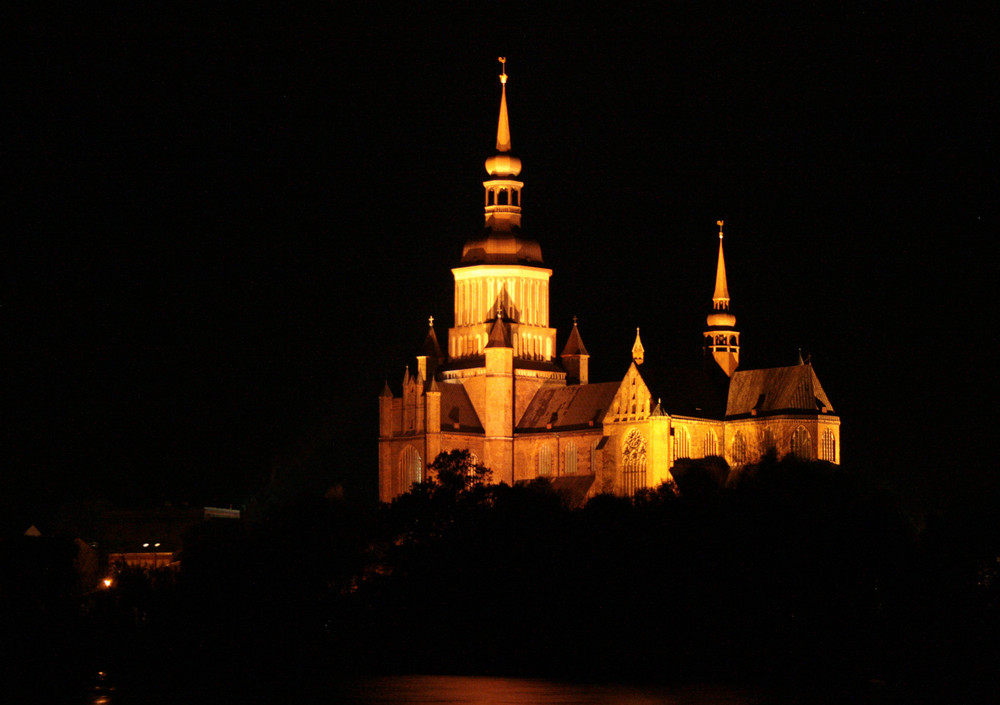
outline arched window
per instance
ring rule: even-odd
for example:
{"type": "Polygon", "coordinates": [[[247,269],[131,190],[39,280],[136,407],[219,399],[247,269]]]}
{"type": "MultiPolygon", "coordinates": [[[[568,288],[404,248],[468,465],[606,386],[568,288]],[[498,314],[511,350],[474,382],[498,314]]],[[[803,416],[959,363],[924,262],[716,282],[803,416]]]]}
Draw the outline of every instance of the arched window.
{"type": "Polygon", "coordinates": [[[626,437],[623,447],[623,494],[627,496],[633,496],[637,491],[646,487],[646,450],[644,438],[638,429],[632,429],[626,437]]]}
{"type": "Polygon", "coordinates": [[[812,458],[811,437],[809,433],[804,427],[798,426],[793,433],[791,439],[791,451],[794,456],[801,459],[807,460],[812,458]]]}
{"type": "Polygon", "coordinates": [[[719,456],[719,444],[718,437],[714,430],[708,430],[704,437],[703,445],[704,457],[715,456],[719,456]]]}
{"type": "Polygon", "coordinates": [[[401,492],[408,492],[414,483],[418,483],[423,480],[422,465],[422,461],[419,452],[412,446],[407,446],[402,452],[399,459],[399,475],[401,479],[401,492]]]}
{"type": "Polygon", "coordinates": [[[674,432],[674,460],[690,457],[690,441],[688,432],[682,427],[675,427],[674,432]]]}
{"type": "Polygon", "coordinates": [[[734,437],[732,448],[732,459],[734,464],[739,465],[745,465],[748,461],[748,449],[746,439],[742,431],[737,431],[734,437]]]}
{"type": "Polygon", "coordinates": [[[565,474],[575,474],[578,472],[577,465],[577,447],[572,441],[567,444],[564,453],[564,470],[565,474]]]}
{"type": "Polygon", "coordinates": [[[836,462],[836,439],[834,433],[829,429],[825,429],[822,437],[821,454],[821,459],[831,462],[836,462]]]}
{"type": "Polygon", "coordinates": [[[761,440],[762,451],[765,455],[769,452],[776,452],[777,446],[773,431],[769,428],[765,428],[762,433],[761,440]]]}
{"type": "Polygon", "coordinates": [[[545,477],[552,475],[552,454],[550,445],[546,444],[541,446],[538,453],[538,476],[545,477]]]}

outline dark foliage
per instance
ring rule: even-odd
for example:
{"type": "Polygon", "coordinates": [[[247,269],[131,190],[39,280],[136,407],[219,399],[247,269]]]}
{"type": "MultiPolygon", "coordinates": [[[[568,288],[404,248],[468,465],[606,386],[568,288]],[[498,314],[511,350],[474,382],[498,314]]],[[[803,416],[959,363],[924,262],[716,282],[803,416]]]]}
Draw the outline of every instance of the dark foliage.
{"type": "Polygon", "coordinates": [[[932,518],[919,533],[865,474],[825,463],[770,459],[734,474],[717,461],[684,463],[674,485],[649,490],[632,499],[603,495],[572,509],[547,481],[490,485],[488,470],[471,462],[467,453],[442,454],[430,467],[430,479],[373,514],[331,499],[303,497],[277,504],[254,522],[210,521],[188,532],[180,572],[122,570],[113,589],[88,598],[85,619],[74,609],[81,596],[72,579],[72,557],[54,544],[31,555],[17,542],[3,545],[5,599],[28,609],[20,619],[69,634],[87,634],[94,651],[87,663],[137,678],[165,678],[179,688],[209,680],[224,688],[293,687],[342,672],[449,672],[672,680],[825,679],[838,683],[880,680],[938,691],[958,680],[978,691],[988,690],[998,651],[1000,526],[992,512],[932,518]]]}

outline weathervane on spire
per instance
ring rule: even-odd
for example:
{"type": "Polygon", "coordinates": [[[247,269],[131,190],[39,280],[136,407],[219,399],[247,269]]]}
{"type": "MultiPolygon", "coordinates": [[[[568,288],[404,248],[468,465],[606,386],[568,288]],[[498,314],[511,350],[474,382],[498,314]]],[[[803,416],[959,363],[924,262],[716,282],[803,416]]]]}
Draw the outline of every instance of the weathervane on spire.
{"type": "Polygon", "coordinates": [[[718,219],[717,224],[719,227],[719,237],[721,241],[723,238],[723,228],[724,222],[723,220],[719,220],[718,219]]]}
{"type": "Polygon", "coordinates": [[[505,67],[506,59],[505,57],[497,57],[502,66],[502,72],[500,76],[500,80],[502,84],[506,84],[508,76],[505,71],[505,67]]]}

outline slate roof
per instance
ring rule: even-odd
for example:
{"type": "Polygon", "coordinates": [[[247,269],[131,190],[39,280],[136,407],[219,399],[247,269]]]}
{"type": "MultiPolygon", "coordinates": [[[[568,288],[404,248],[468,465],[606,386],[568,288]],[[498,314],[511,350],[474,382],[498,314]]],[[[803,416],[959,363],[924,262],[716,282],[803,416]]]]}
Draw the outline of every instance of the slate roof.
{"type": "Polygon", "coordinates": [[[517,425],[517,432],[532,432],[554,430],[566,431],[590,428],[592,421],[595,428],[599,426],[620,385],[620,381],[582,385],[542,387],[535,395],[517,425]]]}
{"type": "Polygon", "coordinates": [[[639,372],[650,391],[654,402],[659,399],[661,410],[669,414],[721,420],[726,412],[726,398],[729,379],[713,359],[707,358],[705,363],[699,367],[687,368],[659,368],[645,364],[639,366],[639,372]]]}
{"type": "Polygon", "coordinates": [[[795,366],[736,371],[730,383],[726,413],[726,418],[750,417],[755,411],[757,416],[790,413],[820,413],[824,407],[829,414],[835,412],[811,365],[805,364],[795,366]]]}
{"type": "Polygon", "coordinates": [[[441,396],[441,431],[458,431],[483,433],[484,430],[472,403],[463,385],[459,383],[445,383],[438,385],[441,396]],[[454,428],[457,422],[458,428],[454,428]]]}

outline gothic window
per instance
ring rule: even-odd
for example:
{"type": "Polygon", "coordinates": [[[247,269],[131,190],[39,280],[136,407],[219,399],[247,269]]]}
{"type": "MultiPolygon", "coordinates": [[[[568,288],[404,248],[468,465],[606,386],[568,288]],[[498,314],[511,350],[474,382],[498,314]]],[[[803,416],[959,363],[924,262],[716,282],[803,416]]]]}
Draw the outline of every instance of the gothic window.
{"type": "Polygon", "coordinates": [[[681,458],[690,458],[690,441],[688,432],[682,427],[675,427],[674,450],[674,460],[681,458]]]}
{"type": "Polygon", "coordinates": [[[402,452],[399,459],[399,472],[402,482],[402,489],[404,492],[409,491],[413,484],[423,481],[422,472],[422,462],[419,452],[412,446],[407,446],[402,452]]]}
{"type": "Polygon", "coordinates": [[[748,454],[748,448],[746,439],[742,431],[737,431],[734,438],[732,446],[732,459],[734,464],[739,465],[743,465],[747,463],[749,459],[748,454]]]}
{"type": "Polygon", "coordinates": [[[632,429],[626,437],[623,447],[623,494],[627,496],[633,496],[637,491],[646,487],[646,450],[644,438],[638,429],[632,429]]]}
{"type": "Polygon", "coordinates": [[[765,428],[762,434],[761,440],[762,446],[762,450],[765,454],[769,452],[776,451],[777,444],[773,433],[770,428],[765,428]]]}
{"type": "Polygon", "coordinates": [[[546,444],[541,446],[538,453],[538,476],[545,477],[552,475],[552,454],[550,445],[546,444]]]}
{"type": "Polygon", "coordinates": [[[812,455],[811,446],[811,437],[807,430],[803,427],[799,425],[794,431],[791,438],[791,452],[795,457],[806,460],[811,459],[812,455]]]}
{"type": "Polygon", "coordinates": [[[826,429],[823,434],[821,447],[822,459],[831,462],[836,462],[836,439],[834,434],[831,429],[826,429]]]}
{"type": "Polygon", "coordinates": [[[703,455],[706,457],[719,455],[719,443],[718,438],[714,430],[708,430],[704,437],[703,446],[703,455]]]}
{"type": "Polygon", "coordinates": [[[565,449],[565,453],[564,468],[565,474],[575,474],[578,472],[577,463],[577,448],[574,442],[569,442],[565,449]]]}

